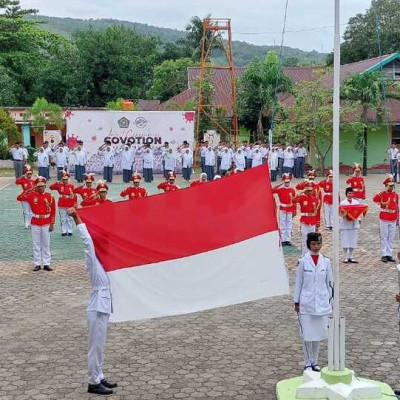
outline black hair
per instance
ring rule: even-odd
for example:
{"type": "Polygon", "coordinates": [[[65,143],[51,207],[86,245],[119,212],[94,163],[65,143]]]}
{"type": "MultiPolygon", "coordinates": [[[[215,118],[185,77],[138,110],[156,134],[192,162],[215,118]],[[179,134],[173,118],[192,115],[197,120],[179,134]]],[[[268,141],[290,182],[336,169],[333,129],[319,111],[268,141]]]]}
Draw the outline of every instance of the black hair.
{"type": "Polygon", "coordinates": [[[353,193],[354,191],[352,187],[347,187],[345,191],[345,194],[347,197],[348,193],[353,193]]]}
{"type": "Polygon", "coordinates": [[[306,240],[307,247],[310,251],[310,246],[312,241],[318,241],[322,243],[322,236],[320,233],[316,232],[311,232],[307,234],[307,242],[306,240]]]}

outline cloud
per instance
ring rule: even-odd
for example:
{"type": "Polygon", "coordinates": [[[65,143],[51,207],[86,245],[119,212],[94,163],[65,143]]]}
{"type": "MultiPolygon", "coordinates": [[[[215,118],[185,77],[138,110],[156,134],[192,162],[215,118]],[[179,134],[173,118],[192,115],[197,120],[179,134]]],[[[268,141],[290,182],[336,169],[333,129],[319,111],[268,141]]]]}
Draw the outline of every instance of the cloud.
{"type": "MultiPolygon", "coordinates": [[[[65,2],[57,2],[53,0],[21,0],[22,6],[26,8],[31,7],[39,9],[40,14],[54,16],[81,18],[107,18],[118,19],[183,30],[192,15],[203,17],[210,12],[215,17],[232,18],[233,39],[258,44],[280,44],[285,4],[285,0],[217,0],[190,0],[149,0],[142,2],[134,2],[130,0],[89,0],[85,1],[77,0],[69,0],[65,2]]],[[[333,1],[313,0],[289,0],[287,23],[287,33],[285,37],[285,45],[302,49],[329,52],[333,46],[333,1]]],[[[364,12],[370,5],[370,0],[342,0],[342,24],[346,23],[349,18],[360,12],[364,12]]]]}

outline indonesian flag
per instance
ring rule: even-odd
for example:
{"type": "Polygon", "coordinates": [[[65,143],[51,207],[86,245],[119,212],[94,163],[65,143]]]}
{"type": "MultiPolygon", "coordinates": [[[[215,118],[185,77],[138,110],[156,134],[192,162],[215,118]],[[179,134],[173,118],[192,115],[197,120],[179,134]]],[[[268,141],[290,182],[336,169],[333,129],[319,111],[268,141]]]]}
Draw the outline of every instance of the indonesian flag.
{"type": "Polygon", "coordinates": [[[79,210],[80,217],[85,222],[93,240],[97,257],[103,266],[110,280],[113,300],[113,313],[110,321],[117,322],[190,313],[289,293],[288,278],[280,245],[280,237],[274,209],[272,193],[267,166],[262,166],[225,178],[177,191],[152,196],[138,200],[104,204],[79,210]]]}
{"type": "Polygon", "coordinates": [[[345,216],[345,218],[349,221],[353,221],[358,219],[361,215],[365,216],[368,210],[368,205],[362,204],[354,204],[352,205],[340,205],[339,207],[339,211],[341,215],[345,216]]]}

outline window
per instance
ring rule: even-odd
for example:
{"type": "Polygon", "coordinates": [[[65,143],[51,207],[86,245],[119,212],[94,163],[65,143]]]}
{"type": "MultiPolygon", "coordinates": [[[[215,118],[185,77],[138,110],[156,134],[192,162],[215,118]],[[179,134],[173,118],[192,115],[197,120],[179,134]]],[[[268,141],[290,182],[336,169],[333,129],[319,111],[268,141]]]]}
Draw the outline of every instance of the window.
{"type": "Polygon", "coordinates": [[[392,128],[392,143],[394,143],[398,145],[400,145],[400,125],[394,125],[392,128]]]}

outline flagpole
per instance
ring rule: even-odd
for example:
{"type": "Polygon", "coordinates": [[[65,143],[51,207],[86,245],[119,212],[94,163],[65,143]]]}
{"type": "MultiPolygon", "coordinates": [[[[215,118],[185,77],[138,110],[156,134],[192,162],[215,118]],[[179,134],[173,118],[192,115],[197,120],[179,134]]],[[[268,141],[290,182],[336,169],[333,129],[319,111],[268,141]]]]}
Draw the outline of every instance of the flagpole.
{"type": "Polygon", "coordinates": [[[334,0],[334,14],[335,18],[334,43],[334,62],[333,85],[333,136],[332,153],[333,175],[333,237],[332,252],[333,272],[334,288],[333,311],[333,344],[333,348],[330,352],[334,358],[329,363],[329,369],[337,371],[344,368],[344,356],[342,361],[341,356],[345,352],[340,350],[344,348],[344,344],[340,341],[344,339],[343,332],[340,335],[340,289],[339,258],[339,188],[340,183],[339,166],[339,146],[340,124],[340,0],[334,0]]]}

